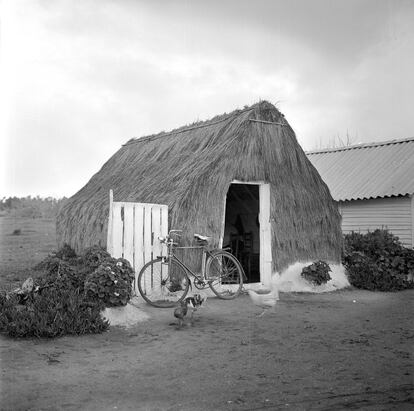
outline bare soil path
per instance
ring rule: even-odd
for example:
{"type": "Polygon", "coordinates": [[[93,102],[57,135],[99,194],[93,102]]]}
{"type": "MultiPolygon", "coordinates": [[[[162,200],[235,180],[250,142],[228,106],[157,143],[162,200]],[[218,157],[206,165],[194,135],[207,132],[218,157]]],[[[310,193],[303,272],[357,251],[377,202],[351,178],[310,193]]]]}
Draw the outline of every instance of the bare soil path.
{"type": "Polygon", "coordinates": [[[259,311],[245,295],[232,302],[210,299],[205,308],[196,313],[194,327],[186,326],[180,331],[170,324],[174,322],[172,311],[143,306],[150,319],[127,329],[112,326],[105,334],[61,338],[53,340],[12,340],[5,337],[0,338],[2,366],[1,382],[2,410],[284,410],[341,410],[345,409],[372,410],[413,410],[413,365],[414,329],[412,320],[414,292],[374,293],[356,290],[346,290],[327,294],[283,294],[275,312],[269,312],[260,318],[254,317],[259,311]]]}

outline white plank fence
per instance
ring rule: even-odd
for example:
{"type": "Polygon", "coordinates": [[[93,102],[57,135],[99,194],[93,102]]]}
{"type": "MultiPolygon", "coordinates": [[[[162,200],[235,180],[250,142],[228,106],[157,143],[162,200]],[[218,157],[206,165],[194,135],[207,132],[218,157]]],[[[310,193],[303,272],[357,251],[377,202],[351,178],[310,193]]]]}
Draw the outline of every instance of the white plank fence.
{"type": "MultiPolygon", "coordinates": [[[[166,251],[165,246],[160,243],[159,236],[166,236],[168,233],[168,206],[157,204],[126,202],[113,202],[113,191],[110,189],[110,201],[107,242],[107,251],[115,258],[124,258],[130,262],[134,269],[136,280],[139,272],[145,263],[158,256],[165,255],[166,251]]],[[[136,290],[138,292],[136,282],[135,280],[136,290]]]]}

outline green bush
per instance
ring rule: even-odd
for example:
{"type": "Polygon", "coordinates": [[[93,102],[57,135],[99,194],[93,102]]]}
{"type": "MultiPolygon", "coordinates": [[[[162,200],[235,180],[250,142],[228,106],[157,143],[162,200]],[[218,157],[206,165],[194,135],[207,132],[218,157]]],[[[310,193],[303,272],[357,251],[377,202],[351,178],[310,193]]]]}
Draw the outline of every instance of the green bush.
{"type": "Polygon", "coordinates": [[[3,294],[0,298],[0,331],[7,333],[10,337],[56,337],[69,334],[101,333],[109,327],[108,322],[101,317],[100,313],[103,307],[99,303],[87,301],[78,290],[70,287],[61,287],[56,285],[45,289],[38,293],[32,293],[24,304],[20,304],[19,296],[15,295],[8,297],[3,294]]]}
{"type": "Polygon", "coordinates": [[[329,273],[331,270],[329,266],[326,262],[321,261],[317,261],[310,265],[303,268],[301,274],[301,276],[311,283],[318,286],[327,283],[331,278],[329,273]]]}
{"type": "Polygon", "coordinates": [[[86,267],[89,267],[92,271],[97,268],[107,260],[112,258],[108,252],[102,248],[98,246],[93,246],[85,250],[84,254],[80,257],[80,264],[86,267]]]}
{"type": "MultiPolygon", "coordinates": [[[[77,256],[75,252],[68,245],[64,245],[60,250],[50,255],[35,267],[35,269],[44,271],[43,280],[42,284],[52,283],[57,281],[69,284],[83,292],[87,278],[93,274],[102,264],[116,265],[117,260],[111,257],[110,254],[98,246],[94,246],[87,249],[81,256],[77,256]]],[[[117,268],[116,275],[123,275],[123,271],[117,268]]],[[[121,260],[127,262],[130,273],[134,273],[127,260],[121,260]]]]}
{"type": "Polygon", "coordinates": [[[351,284],[356,287],[370,290],[389,291],[395,291],[410,288],[414,288],[414,283],[408,280],[414,273],[414,250],[410,250],[402,246],[398,238],[388,231],[380,229],[364,234],[354,232],[344,236],[344,252],[342,257],[342,261],[347,271],[348,278],[351,284]]]}
{"type": "Polygon", "coordinates": [[[56,257],[62,260],[69,260],[69,261],[77,258],[77,256],[75,252],[68,244],[64,244],[62,248],[55,253],[54,254],[56,257]]]}
{"type": "Polygon", "coordinates": [[[388,268],[381,263],[377,263],[371,258],[359,252],[354,252],[345,256],[344,255],[343,263],[347,270],[347,274],[350,284],[358,288],[374,291],[396,291],[414,287],[414,283],[408,281],[404,278],[402,276],[396,275],[388,268]]]}
{"type": "Polygon", "coordinates": [[[0,294],[0,332],[4,332],[13,337],[55,337],[67,334],[74,334],[97,333],[106,330],[109,324],[101,318],[100,313],[105,307],[126,305],[131,297],[134,272],[128,261],[123,259],[114,259],[104,249],[97,247],[91,247],[79,258],[69,246],[64,246],[62,249],[52,254],[35,267],[40,273],[39,277],[35,278],[33,290],[18,293],[0,294]]]}
{"type": "Polygon", "coordinates": [[[83,292],[85,279],[90,270],[77,264],[75,260],[69,262],[58,258],[54,255],[48,257],[35,267],[36,270],[43,271],[42,275],[38,278],[38,285],[43,286],[55,283],[65,284],[68,286],[79,289],[80,292],[83,292]]]}
{"type": "Polygon", "coordinates": [[[105,260],[95,271],[87,276],[85,283],[85,291],[88,298],[101,301],[108,307],[127,305],[125,304],[130,300],[132,291],[132,283],[134,279],[134,273],[132,268],[127,260],[110,258],[105,260]]]}
{"type": "MultiPolygon", "coordinates": [[[[74,276],[78,271],[83,271],[79,265],[79,259],[73,249],[69,245],[65,244],[61,249],[51,254],[33,268],[35,270],[44,272],[43,277],[45,281],[52,282],[59,278],[67,279],[74,276]]],[[[76,282],[83,284],[84,278],[76,282]]]]}

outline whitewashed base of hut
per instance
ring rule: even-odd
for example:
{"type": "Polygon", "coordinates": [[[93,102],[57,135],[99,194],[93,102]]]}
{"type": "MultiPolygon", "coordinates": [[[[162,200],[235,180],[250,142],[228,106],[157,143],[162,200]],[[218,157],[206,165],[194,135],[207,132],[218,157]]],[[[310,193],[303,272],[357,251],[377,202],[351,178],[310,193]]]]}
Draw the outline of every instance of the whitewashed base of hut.
{"type": "Polygon", "coordinates": [[[101,314],[102,317],[108,320],[111,326],[131,327],[141,322],[148,320],[151,317],[141,309],[138,305],[141,303],[137,297],[135,297],[130,300],[126,306],[106,308],[101,314]]]}
{"type": "Polygon", "coordinates": [[[333,264],[329,263],[331,270],[330,274],[331,278],[327,283],[319,286],[313,285],[302,277],[301,274],[303,268],[313,263],[311,262],[298,262],[291,265],[280,274],[277,273],[272,276],[272,280],[276,285],[279,291],[284,292],[305,292],[318,293],[331,292],[351,286],[346,275],[345,270],[342,264],[333,264]]]}

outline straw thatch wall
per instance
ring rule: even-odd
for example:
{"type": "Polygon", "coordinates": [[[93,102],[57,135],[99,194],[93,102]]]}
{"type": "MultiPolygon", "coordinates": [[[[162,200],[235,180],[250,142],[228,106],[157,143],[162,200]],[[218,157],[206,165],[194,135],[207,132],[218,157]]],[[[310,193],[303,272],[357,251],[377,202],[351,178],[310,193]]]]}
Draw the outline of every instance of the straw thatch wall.
{"type": "Polygon", "coordinates": [[[209,121],[148,137],[131,140],[112,156],[81,190],[68,200],[58,216],[57,223],[58,241],[60,245],[67,243],[78,251],[95,244],[106,246],[106,238],[109,200],[108,191],[114,189],[114,200],[168,204],[170,227],[183,229],[186,235],[184,241],[189,243],[194,232],[212,235],[218,243],[222,228],[224,199],[232,180],[269,182],[271,189],[271,206],[272,244],[274,269],[279,270],[293,262],[320,259],[339,262],[342,240],[340,225],[340,216],[327,188],[297,142],[293,131],[279,111],[268,102],[260,102],[250,107],[215,118],[209,121]],[[274,123],[250,121],[255,119],[274,123]]]}

